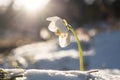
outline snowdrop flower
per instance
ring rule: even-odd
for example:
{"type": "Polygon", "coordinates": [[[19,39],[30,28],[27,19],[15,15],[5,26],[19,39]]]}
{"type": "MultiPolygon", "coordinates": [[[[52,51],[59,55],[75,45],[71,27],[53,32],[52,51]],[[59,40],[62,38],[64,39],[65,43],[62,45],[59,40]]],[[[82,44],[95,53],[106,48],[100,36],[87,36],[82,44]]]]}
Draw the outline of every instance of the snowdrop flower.
{"type": "Polygon", "coordinates": [[[82,50],[79,39],[76,33],[72,27],[72,26],[68,24],[66,20],[59,18],[61,17],[53,16],[55,17],[51,17],[47,18],[47,20],[52,22],[49,24],[48,29],[56,34],[59,38],[59,44],[61,47],[65,47],[69,44],[70,40],[70,37],[69,32],[70,30],[73,34],[76,40],[78,47],[79,54],[79,58],[80,62],[79,60],[80,67],[80,70],[84,70],[83,59],[82,50]]]}
{"type": "Polygon", "coordinates": [[[48,27],[48,29],[56,34],[59,38],[59,45],[62,47],[66,47],[69,43],[70,41],[69,30],[68,30],[66,25],[64,24],[63,19],[59,18],[61,17],[53,16],[55,17],[51,17],[47,18],[48,21],[52,21],[51,22],[48,27]]]}

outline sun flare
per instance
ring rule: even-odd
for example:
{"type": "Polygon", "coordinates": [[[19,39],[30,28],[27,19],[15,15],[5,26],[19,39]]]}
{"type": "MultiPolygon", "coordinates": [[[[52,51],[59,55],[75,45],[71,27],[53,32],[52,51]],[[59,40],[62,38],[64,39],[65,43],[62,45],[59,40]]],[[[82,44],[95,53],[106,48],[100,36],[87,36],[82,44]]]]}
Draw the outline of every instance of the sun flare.
{"type": "Polygon", "coordinates": [[[21,7],[28,11],[34,11],[38,10],[43,9],[50,0],[15,0],[15,4],[17,7],[21,7]]]}

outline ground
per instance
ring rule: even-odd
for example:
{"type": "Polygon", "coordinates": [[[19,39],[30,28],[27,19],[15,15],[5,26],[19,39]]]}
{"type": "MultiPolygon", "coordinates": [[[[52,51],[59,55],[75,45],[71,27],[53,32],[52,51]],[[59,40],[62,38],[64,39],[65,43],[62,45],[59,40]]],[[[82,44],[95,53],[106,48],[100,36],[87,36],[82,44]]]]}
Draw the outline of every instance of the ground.
{"type": "Polygon", "coordinates": [[[64,48],[65,49],[59,47],[57,41],[55,40],[50,41],[46,42],[40,42],[27,45],[19,47],[11,51],[10,57],[11,56],[13,57],[11,58],[12,57],[7,58],[3,60],[4,65],[2,65],[2,68],[9,73],[9,78],[12,76],[24,75],[16,79],[19,80],[119,80],[120,78],[120,65],[118,61],[120,60],[119,57],[120,48],[119,46],[120,40],[120,36],[119,38],[120,32],[118,31],[115,32],[107,32],[100,34],[99,34],[94,37],[93,38],[91,42],[92,45],[90,49],[86,50],[83,50],[84,55],[85,71],[79,71],[79,60],[76,43],[73,41],[68,47],[64,48]],[[9,64],[9,60],[13,61],[12,63],[19,66],[19,68],[21,68],[23,69],[18,69],[18,68],[12,69],[13,67],[9,64]],[[16,59],[16,63],[14,62],[16,59]]]}

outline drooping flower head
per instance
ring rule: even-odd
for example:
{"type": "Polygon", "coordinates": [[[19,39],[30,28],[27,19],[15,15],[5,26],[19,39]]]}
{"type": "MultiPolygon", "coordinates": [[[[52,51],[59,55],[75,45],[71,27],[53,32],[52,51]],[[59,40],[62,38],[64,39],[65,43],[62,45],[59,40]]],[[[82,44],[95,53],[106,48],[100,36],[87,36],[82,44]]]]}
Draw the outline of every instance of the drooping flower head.
{"type": "Polygon", "coordinates": [[[61,47],[65,47],[69,44],[70,40],[69,31],[66,26],[64,22],[62,21],[64,20],[59,17],[55,16],[54,17],[50,17],[46,19],[49,21],[51,21],[51,22],[48,27],[48,29],[56,34],[59,38],[59,44],[61,47]]]}
{"type": "Polygon", "coordinates": [[[56,16],[52,17],[47,18],[48,21],[52,21],[51,22],[48,27],[48,29],[56,34],[59,38],[59,45],[62,47],[66,47],[70,41],[69,31],[71,31],[73,34],[76,40],[78,46],[79,56],[80,54],[79,58],[80,62],[79,60],[80,64],[80,70],[84,70],[83,60],[82,51],[82,50],[79,39],[76,33],[72,27],[72,26],[67,23],[67,21],[56,16]]]}

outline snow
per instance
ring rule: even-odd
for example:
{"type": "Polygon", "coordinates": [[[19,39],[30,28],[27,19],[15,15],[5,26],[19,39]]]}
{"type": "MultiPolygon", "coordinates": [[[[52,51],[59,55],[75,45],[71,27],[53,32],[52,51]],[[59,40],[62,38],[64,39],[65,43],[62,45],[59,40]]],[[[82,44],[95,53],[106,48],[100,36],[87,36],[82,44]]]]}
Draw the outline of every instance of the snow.
{"type": "MultiPolygon", "coordinates": [[[[64,70],[78,70],[79,68],[79,55],[77,50],[77,46],[75,42],[73,41],[68,47],[64,48],[60,48],[56,40],[51,40],[53,41],[44,42],[40,42],[27,45],[19,47],[13,50],[12,52],[14,59],[18,61],[21,66],[21,67],[31,69],[47,69],[64,70]]],[[[93,47],[87,50],[86,51],[86,46],[85,47],[83,46],[84,59],[85,67],[87,70],[90,69],[101,69],[105,68],[112,69],[120,69],[120,64],[118,64],[118,61],[120,61],[120,56],[119,51],[120,53],[120,46],[119,48],[120,43],[120,39],[119,34],[120,36],[120,31],[115,31],[117,32],[106,32],[96,35],[91,41],[91,46],[93,47]]],[[[87,45],[85,44],[85,43],[80,43],[83,45],[87,45]]],[[[88,43],[86,44],[89,45],[88,43]]]]}
{"type": "MultiPolygon", "coordinates": [[[[86,49],[86,46],[83,46],[84,59],[85,67],[86,70],[84,71],[79,71],[79,59],[78,55],[77,46],[75,42],[73,41],[68,47],[64,48],[60,48],[56,40],[49,41],[47,42],[40,42],[27,45],[16,48],[11,51],[12,61],[16,60],[20,68],[24,69],[23,72],[19,71],[19,69],[7,69],[8,72],[17,73],[22,73],[23,77],[20,77],[15,80],[120,80],[120,63],[119,65],[120,57],[119,51],[120,53],[120,46],[119,48],[120,43],[120,39],[119,34],[120,36],[120,31],[115,31],[117,32],[106,32],[99,34],[94,37],[93,38],[90,43],[91,45],[89,49],[86,49]]],[[[10,61],[6,59],[4,59],[4,63],[3,68],[7,65],[8,68],[12,68],[12,66],[8,64],[10,61]]],[[[87,42],[87,46],[89,45],[87,42]]],[[[84,43],[81,44],[84,45],[84,43]]]]}
{"type": "Polygon", "coordinates": [[[120,70],[109,70],[107,69],[103,70],[97,69],[99,70],[84,71],[73,70],[65,71],[60,70],[62,71],[56,70],[47,70],[31,69],[26,70],[12,69],[11,70],[9,69],[6,71],[13,73],[21,73],[22,71],[23,77],[18,77],[17,80],[119,80],[120,78],[120,70]]]}
{"type": "Polygon", "coordinates": [[[103,68],[116,69],[120,69],[120,64],[118,63],[120,60],[120,53],[119,55],[120,51],[120,31],[115,31],[117,32],[105,32],[97,35],[93,38],[92,43],[95,51],[95,55],[90,58],[90,67],[94,69],[95,68],[99,68],[97,69],[103,68]]]}
{"type": "Polygon", "coordinates": [[[39,80],[37,79],[46,80],[119,80],[120,78],[120,76],[118,75],[106,74],[108,73],[103,70],[98,70],[98,72],[88,73],[91,71],[64,71],[50,70],[28,70],[27,72],[27,76],[26,74],[28,80],[39,80]]]}
{"type": "MultiPolygon", "coordinates": [[[[18,66],[29,69],[46,69],[63,70],[78,70],[79,68],[79,59],[78,55],[79,56],[78,52],[76,48],[77,48],[77,46],[75,42],[72,42],[68,47],[64,48],[60,48],[57,43],[56,40],[52,40],[52,41],[36,43],[31,44],[19,47],[15,49],[11,52],[13,59],[18,61],[19,65],[18,66]]],[[[87,51],[83,51],[85,58],[84,62],[87,64],[88,64],[90,54],[91,55],[93,55],[93,50],[89,50],[87,51]]]]}

